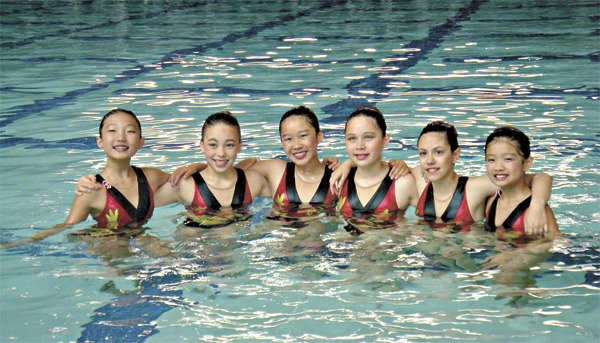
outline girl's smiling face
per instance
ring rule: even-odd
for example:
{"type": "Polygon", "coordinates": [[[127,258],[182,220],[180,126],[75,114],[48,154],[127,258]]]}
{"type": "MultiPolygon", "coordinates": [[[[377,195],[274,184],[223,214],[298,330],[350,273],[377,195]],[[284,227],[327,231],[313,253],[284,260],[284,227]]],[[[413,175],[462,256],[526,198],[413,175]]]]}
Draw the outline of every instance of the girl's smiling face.
{"type": "Polygon", "coordinates": [[[318,159],[317,150],[318,144],[322,142],[323,138],[322,132],[316,133],[315,129],[305,117],[299,116],[290,116],[283,121],[281,125],[281,140],[282,146],[286,155],[289,160],[298,165],[302,165],[314,159],[318,159]]]}
{"type": "Polygon", "coordinates": [[[363,115],[360,115],[352,118],[347,122],[345,136],[346,151],[348,156],[358,167],[372,165],[381,162],[382,150],[389,145],[389,137],[384,135],[374,119],[363,115]]]}
{"type": "Polygon", "coordinates": [[[139,127],[135,119],[128,113],[118,112],[106,117],[101,132],[101,136],[97,138],[97,144],[99,148],[103,149],[109,158],[120,159],[129,159],[144,145],[144,140],[141,136],[139,127]]]}
{"type": "Polygon", "coordinates": [[[456,149],[453,153],[445,132],[429,132],[421,136],[418,143],[418,152],[421,169],[426,177],[429,181],[437,181],[451,175],[454,170],[454,166],[460,155],[460,149],[456,149]]]}
{"type": "Polygon", "coordinates": [[[520,151],[516,142],[504,137],[495,138],[495,139],[488,144],[486,151],[486,167],[488,176],[493,183],[500,187],[507,187],[518,183],[524,181],[524,177],[532,162],[531,158],[525,159],[520,151]]]}
{"type": "Polygon", "coordinates": [[[216,124],[206,127],[201,143],[201,148],[205,155],[206,161],[209,167],[218,172],[224,171],[233,166],[237,156],[241,149],[241,143],[237,128],[231,125],[224,123],[216,123],[216,124]]]}

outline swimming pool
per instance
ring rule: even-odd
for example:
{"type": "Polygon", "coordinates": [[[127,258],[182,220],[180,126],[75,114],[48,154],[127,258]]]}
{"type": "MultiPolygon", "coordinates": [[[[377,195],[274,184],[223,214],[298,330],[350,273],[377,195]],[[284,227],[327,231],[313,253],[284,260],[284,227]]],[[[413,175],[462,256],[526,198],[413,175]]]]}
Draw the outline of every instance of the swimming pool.
{"type": "MultiPolygon", "coordinates": [[[[245,148],[240,157],[283,157],[276,131],[279,117],[290,106],[306,104],[317,112],[327,136],[320,155],[343,157],[342,125],[349,112],[360,104],[376,105],[386,116],[393,141],[384,156],[416,164],[415,140],[425,122],[442,118],[458,126],[463,153],[457,167],[468,175],[484,174],[482,148],[486,135],[497,125],[509,123],[524,129],[533,140],[534,172],[547,172],[555,177],[551,205],[570,246],[558,247],[547,260],[509,286],[493,282],[498,273],[470,268],[491,254],[495,245],[485,234],[449,235],[419,227],[413,214],[407,215],[408,230],[374,232],[354,238],[326,217],[301,229],[287,228],[263,218],[270,210],[270,200],[255,200],[252,220],[221,229],[195,231],[181,227],[179,206],[158,208],[149,224],[148,235],[168,245],[174,252],[166,257],[136,241],[121,241],[119,246],[70,241],[64,233],[34,244],[0,252],[0,340],[20,342],[114,341],[119,342],[230,341],[253,342],[444,342],[448,341],[533,342],[561,341],[596,342],[600,336],[599,277],[599,137],[598,1],[405,1],[246,1],[158,2],[82,1],[60,2],[1,1],[0,228],[2,242],[21,240],[64,220],[69,209],[75,180],[100,168],[104,160],[94,141],[100,116],[113,107],[125,107],[139,114],[147,141],[134,163],[169,170],[201,158],[197,144],[199,127],[208,114],[226,109],[236,114],[242,125],[245,148]]],[[[91,220],[76,227],[87,228],[91,220]]]]}

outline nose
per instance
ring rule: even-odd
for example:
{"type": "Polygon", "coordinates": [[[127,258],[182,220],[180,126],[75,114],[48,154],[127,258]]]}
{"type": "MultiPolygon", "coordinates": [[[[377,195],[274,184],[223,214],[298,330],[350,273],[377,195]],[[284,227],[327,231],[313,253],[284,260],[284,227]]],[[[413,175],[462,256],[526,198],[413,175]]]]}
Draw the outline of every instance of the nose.
{"type": "Polygon", "coordinates": [[[358,139],[357,142],[357,149],[364,149],[365,145],[365,141],[362,139],[358,139]]]}
{"type": "Polygon", "coordinates": [[[433,154],[427,154],[426,157],[426,163],[430,165],[433,164],[434,164],[435,161],[433,157],[433,154]]]}
{"type": "Polygon", "coordinates": [[[497,160],[495,161],[493,166],[495,171],[503,170],[504,169],[503,167],[503,163],[500,162],[502,161],[497,160]]]}

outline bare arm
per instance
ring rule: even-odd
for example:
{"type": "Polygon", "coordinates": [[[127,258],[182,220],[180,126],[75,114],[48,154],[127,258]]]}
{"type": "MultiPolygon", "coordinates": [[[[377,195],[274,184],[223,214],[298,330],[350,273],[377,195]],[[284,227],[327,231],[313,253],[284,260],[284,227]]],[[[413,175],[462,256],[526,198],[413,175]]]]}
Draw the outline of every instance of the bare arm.
{"type": "Polygon", "coordinates": [[[532,175],[530,174],[526,175],[528,184],[531,187],[532,195],[530,206],[524,217],[525,234],[539,234],[548,233],[550,229],[550,218],[548,218],[546,210],[546,205],[550,198],[553,178],[549,174],[543,173],[542,174],[532,175]]]}
{"type": "Polygon", "coordinates": [[[91,211],[91,205],[94,195],[86,193],[81,196],[77,196],[73,201],[70,212],[65,222],[57,225],[50,229],[45,230],[28,239],[22,241],[9,243],[4,245],[0,248],[2,250],[35,242],[39,241],[59,233],[73,226],[73,225],[86,220],[91,211]]]}

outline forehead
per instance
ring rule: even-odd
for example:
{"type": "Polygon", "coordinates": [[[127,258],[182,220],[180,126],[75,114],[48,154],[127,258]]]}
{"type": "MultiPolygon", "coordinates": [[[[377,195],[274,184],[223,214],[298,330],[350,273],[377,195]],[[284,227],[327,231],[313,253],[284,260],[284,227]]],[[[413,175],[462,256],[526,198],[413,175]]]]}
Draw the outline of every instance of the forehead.
{"type": "Polygon", "coordinates": [[[381,132],[381,130],[377,124],[376,119],[362,115],[360,115],[350,119],[347,123],[346,128],[346,132],[372,132],[374,131],[381,132]]]}
{"type": "Polygon", "coordinates": [[[487,149],[488,154],[493,153],[506,153],[519,154],[519,147],[517,142],[511,139],[504,137],[500,137],[494,139],[488,144],[487,149]]]}
{"type": "Polygon", "coordinates": [[[207,139],[239,139],[238,131],[237,127],[225,123],[220,122],[209,126],[205,127],[204,138],[207,139]]]}
{"type": "Polygon", "coordinates": [[[314,129],[310,121],[307,117],[298,115],[294,115],[287,118],[282,122],[281,127],[282,135],[286,131],[297,131],[304,130],[312,128],[314,129]]]}
{"type": "Polygon", "coordinates": [[[418,145],[419,147],[438,146],[450,146],[449,142],[445,133],[441,132],[429,132],[424,134],[419,138],[418,145]]]}
{"type": "Polygon", "coordinates": [[[133,125],[137,127],[137,123],[135,119],[130,115],[126,113],[119,112],[111,115],[105,118],[104,125],[114,124],[133,125]]]}

